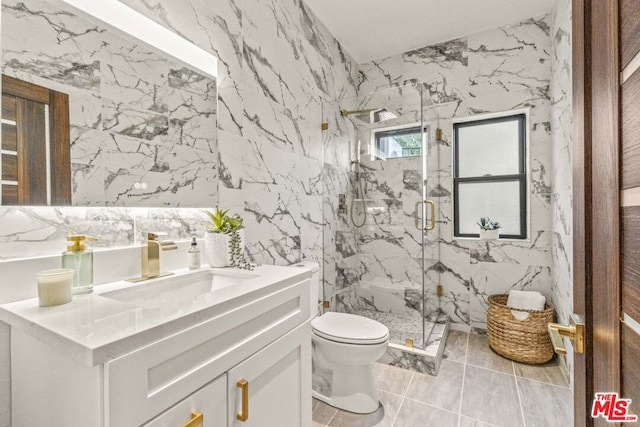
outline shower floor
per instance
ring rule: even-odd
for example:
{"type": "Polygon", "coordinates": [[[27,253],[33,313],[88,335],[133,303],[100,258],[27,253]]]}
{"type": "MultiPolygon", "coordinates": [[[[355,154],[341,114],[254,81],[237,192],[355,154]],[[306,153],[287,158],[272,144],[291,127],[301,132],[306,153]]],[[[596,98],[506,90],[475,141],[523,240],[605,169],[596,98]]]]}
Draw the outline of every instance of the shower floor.
{"type": "Polygon", "coordinates": [[[421,319],[391,313],[372,310],[362,310],[358,314],[377,321],[388,327],[390,335],[390,341],[396,344],[405,345],[406,339],[412,339],[414,347],[421,348],[427,350],[440,342],[444,330],[448,319],[445,314],[434,315],[432,321],[424,320],[424,330],[421,319]]]}

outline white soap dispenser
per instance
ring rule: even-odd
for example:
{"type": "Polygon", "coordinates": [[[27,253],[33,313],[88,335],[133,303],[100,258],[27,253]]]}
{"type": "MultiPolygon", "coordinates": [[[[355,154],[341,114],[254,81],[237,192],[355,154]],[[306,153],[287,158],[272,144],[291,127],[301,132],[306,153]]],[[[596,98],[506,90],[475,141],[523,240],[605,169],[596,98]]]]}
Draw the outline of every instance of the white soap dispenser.
{"type": "Polygon", "coordinates": [[[198,269],[201,267],[201,263],[200,250],[197,244],[196,238],[194,235],[192,238],[191,246],[188,252],[188,265],[190,270],[198,269]]]}

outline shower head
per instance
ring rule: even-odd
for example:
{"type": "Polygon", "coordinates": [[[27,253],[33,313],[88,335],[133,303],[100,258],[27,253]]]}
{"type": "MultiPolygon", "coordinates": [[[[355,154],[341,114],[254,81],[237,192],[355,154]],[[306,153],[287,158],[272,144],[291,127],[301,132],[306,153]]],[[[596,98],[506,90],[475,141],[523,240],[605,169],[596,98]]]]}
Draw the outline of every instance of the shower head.
{"type": "Polygon", "coordinates": [[[350,111],[345,109],[341,110],[341,115],[345,117],[353,115],[364,123],[371,124],[385,121],[397,118],[398,114],[391,112],[384,108],[373,108],[371,109],[354,110],[350,111]]]}

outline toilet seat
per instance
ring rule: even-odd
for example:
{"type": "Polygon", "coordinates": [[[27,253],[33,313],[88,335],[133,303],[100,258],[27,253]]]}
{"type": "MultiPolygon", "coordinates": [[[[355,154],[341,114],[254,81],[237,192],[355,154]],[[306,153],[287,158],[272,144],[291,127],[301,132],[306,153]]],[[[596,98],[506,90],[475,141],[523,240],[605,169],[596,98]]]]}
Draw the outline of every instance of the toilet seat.
{"type": "Polygon", "coordinates": [[[313,329],[313,333],[328,340],[342,343],[364,345],[380,344],[388,340],[389,336],[389,331],[387,327],[377,321],[361,316],[344,313],[329,312],[312,320],[311,324],[313,329]]]}

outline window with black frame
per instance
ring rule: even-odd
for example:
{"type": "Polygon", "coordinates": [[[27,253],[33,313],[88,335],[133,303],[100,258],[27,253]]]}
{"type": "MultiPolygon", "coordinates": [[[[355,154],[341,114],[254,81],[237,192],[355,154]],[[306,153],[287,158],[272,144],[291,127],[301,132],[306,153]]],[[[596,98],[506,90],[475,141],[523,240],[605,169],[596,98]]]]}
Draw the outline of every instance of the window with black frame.
{"type": "Polygon", "coordinates": [[[525,114],[514,114],[507,116],[454,123],[454,189],[454,237],[479,237],[479,219],[488,217],[500,224],[499,238],[526,239],[528,227],[527,220],[527,187],[526,130],[527,122],[525,114]]]}

